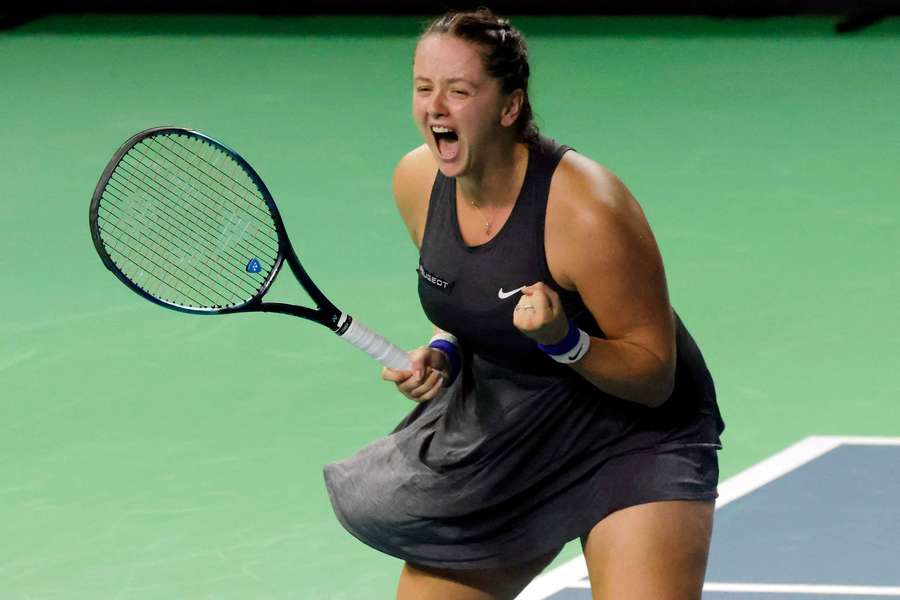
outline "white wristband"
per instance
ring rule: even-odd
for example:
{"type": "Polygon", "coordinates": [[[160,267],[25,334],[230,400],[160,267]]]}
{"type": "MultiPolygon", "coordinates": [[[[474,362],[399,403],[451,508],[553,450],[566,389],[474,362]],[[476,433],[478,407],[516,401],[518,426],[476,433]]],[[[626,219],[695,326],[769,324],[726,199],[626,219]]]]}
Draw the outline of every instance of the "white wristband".
{"type": "Polygon", "coordinates": [[[582,330],[578,329],[579,335],[578,341],[574,347],[570,350],[561,354],[548,354],[552,359],[559,363],[566,364],[572,364],[582,359],[588,351],[590,346],[590,336],[582,330]]]}
{"type": "Polygon", "coordinates": [[[459,345],[458,339],[452,334],[444,331],[439,331],[429,340],[429,344],[437,340],[444,340],[449,342],[453,344],[458,347],[459,345]]]}

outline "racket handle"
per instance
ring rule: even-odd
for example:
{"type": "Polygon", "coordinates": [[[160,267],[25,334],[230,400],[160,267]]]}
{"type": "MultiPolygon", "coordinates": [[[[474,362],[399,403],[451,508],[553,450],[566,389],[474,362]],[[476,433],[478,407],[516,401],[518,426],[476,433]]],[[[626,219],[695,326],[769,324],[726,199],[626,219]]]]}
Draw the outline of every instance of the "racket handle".
{"type": "Polygon", "coordinates": [[[390,342],[382,336],[376,333],[363,324],[344,313],[341,317],[337,333],[340,337],[359,349],[365,352],[385,366],[396,370],[411,370],[411,364],[408,355],[404,350],[390,342]]]}

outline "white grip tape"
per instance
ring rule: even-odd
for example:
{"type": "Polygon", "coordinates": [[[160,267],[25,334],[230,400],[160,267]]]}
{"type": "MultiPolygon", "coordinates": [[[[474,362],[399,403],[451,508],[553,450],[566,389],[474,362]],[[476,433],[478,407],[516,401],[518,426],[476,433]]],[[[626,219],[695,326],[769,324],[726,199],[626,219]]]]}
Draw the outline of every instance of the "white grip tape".
{"type": "MultiPolygon", "coordinates": [[[[359,349],[365,352],[386,367],[401,370],[410,370],[411,364],[408,355],[404,350],[390,342],[355,319],[351,319],[350,325],[340,337],[359,349]]],[[[349,315],[342,314],[338,325],[342,325],[349,315]]]]}

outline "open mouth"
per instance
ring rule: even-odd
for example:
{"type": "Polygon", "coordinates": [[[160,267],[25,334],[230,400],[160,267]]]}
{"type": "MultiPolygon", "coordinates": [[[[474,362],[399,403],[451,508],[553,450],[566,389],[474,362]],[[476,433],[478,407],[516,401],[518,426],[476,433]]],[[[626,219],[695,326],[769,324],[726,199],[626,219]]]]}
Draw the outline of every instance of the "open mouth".
{"type": "Polygon", "coordinates": [[[441,126],[432,126],[431,130],[433,134],[438,152],[441,158],[448,161],[455,159],[458,153],[459,147],[458,143],[459,139],[457,132],[455,130],[441,126]]]}

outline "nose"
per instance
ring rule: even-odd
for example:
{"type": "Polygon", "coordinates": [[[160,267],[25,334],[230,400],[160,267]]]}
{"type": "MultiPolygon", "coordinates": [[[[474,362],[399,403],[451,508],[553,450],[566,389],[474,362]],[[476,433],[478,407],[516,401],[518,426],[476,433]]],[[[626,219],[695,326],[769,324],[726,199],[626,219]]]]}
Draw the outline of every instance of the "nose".
{"type": "Polygon", "coordinates": [[[427,111],[430,117],[439,117],[447,114],[447,110],[443,94],[439,92],[435,92],[431,94],[427,107],[427,111]]]}

